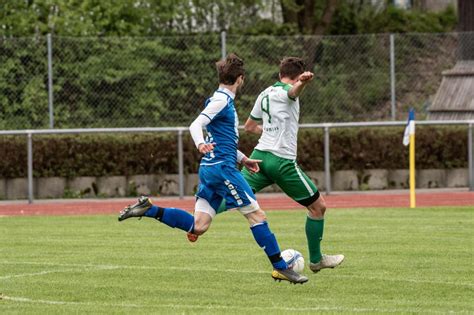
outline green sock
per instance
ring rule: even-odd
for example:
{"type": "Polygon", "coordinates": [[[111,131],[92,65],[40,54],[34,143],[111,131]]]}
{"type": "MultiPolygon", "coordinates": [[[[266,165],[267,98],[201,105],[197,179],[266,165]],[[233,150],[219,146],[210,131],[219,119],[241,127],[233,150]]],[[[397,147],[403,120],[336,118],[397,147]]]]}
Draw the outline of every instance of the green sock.
{"type": "Polygon", "coordinates": [[[305,227],[310,257],[310,263],[318,263],[321,259],[322,256],[320,243],[322,239],[324,227],[324,218],[318,219],[313,219],[308,216],[306,222],[306,227],[305,227]]]}

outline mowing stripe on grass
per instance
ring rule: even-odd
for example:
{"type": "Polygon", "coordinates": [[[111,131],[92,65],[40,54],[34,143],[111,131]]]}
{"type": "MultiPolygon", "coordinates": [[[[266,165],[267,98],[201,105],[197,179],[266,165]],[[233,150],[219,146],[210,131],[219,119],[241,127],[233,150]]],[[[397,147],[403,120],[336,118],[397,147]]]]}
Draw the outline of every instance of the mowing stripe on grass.
{"type": "Polygon", "coordinates": [[[194,272],[198,271],[203,272],[214,272],[237,273],[262,274],[267,274],[271,271],[264,271],[238,270],[228,269],[206,268],[199,268],[177,267],[168,266],[166,267],[160,267],[144,266],[134,265],[130,266],[124,265],[104,265],[82,264],[66,264],[52,263],[30,262],[18,262],[2,261],[0,264],[15,264],[38,265],[56,266],[67,267],[78,267],[98,269],[127,269],[150,270],[173,270],[194,272]]]}
{"type": "Polygon", "coordinates": [[[407,282],[421,284],[429,284],[444,285],[459,286],[463,286],[467,287],[474,288],[474,283],[456,282],[436,281],[428,280],[406,279],[401,279],[381,277],[353,276],[355,275],[342,275],[335,274],[330,277],[337,278],[362,279],[381,281],[403,282],[407,282]]]}
{"type": "MultiPolygon", "coordinates": [[[[101,270],[133,269],[144,270],[175,270],[189,272],[194,272],[198,271],[203,272],[244,273],[253,274],[266,274],[270,273],[267,271],[231,270],[233,269],[201,268],[173,267],[169,266],[165,267],[141,266],[137,265],[130,266],[124,265],[97,265],[89,264],[85,265],[79,264],[67,264],[44,262],[18,262],[2,261],[0,264],[14,264],[37,265],[57,266],[66,267],[78,267],[78,269],[61,270],[53,271],[47,271],[29,274],[6,276],[0,277],[0,279],[7,279],[16,277],[41,275],[58,272],[76,272],[80,269],[86,269],[83,271],[88,271],[88,269],[101,270]]],[[[341,275],[334,272],[330,277],[335,278],[360,279],[381,281],[406,282],[420,284],[429,284],[457,286],[472,288],[474,287],[474,283],[458,282],[434,281],[430,280],[406,279],[401,279],[382,277],[373,277],[350,275],[341,275]]]]}
{"type": "MultiPolygon", "coordinates": [[[[288,307],[270,306],[260,307],[256,306],[250,307],[246,307],[226,305],[205,305],[167,304],[145,305],[136,304],[116,303],[77,302],[60,301],[36,299],[32,299],[24,297],[15,297],[0,295],[0,300],[6,300],[15,302],[26,303],[47,304],[51,305],[92,306],[118,307],[135,308],[158,308],[181,309],[194,309],[217,310],[231,310],[254,311],[264,311],[266,312],[270,310],[279,311],[304,312],[317,311],[329,311],[348,312],[365,313],[369,312],[388,313],[416,313],[421,311],[419,309],[405,308],[392,309],[388,308],[356,308],[334,307],[327,307],[323,306],[319,307],[288,307]]],[[[442,312],[423,309],[423,313],[438,314],[444,314],[447,312],[442,312]]]]}

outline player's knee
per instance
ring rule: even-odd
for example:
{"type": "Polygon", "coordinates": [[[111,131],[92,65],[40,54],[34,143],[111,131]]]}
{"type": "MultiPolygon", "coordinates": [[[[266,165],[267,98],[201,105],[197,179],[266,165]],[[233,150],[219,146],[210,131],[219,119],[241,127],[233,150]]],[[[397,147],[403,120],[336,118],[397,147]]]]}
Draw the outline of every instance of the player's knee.
{"type": "Polygon", "coordinates": [[[326,211],[326,205],[325,201],[321,196],[319,199],[314,202],[309,206],[308,205],[308,209],[310,212],[312,217],[323,217],[326,211]]]}
{"type": "Polygon", "coordinates": [[[322,200],[319,206],[318,206],[320,210],[320,211],[324,216],[324,212],[325,213],[327,208],[326,205],[325,201],[323,200],[322,200]]]}
{"type": "Polygon", "coordinates": [[[201,212],[196,212],[194,217],[195,221],[194,222],[193,233],[197,235],[201,235],[205,233],[209,228],[211,224],[212,220],[212,218],[209,214],[201,212]]]}
{"type": "Polygon", "coordinates": [[[267,220],[266,215],[264,211],[260,209],[259,210],[246,214],[245,216],[247,219],[250,225],[252,226],[256,224],[262,223],[263,222],[267,220]]]}
{"type": "Polygon", "coordinates": [[[256,216],[256,220],[260,222],[263,222],[267,220],[267,218],[265,212],[261,209],[260,209],[255,212],[256,216]]]}
{"type": "Polygon", "coordinates": [[[196,222],[193,229],[193,233],[197,235],[202,235],[208,230],[209,226],[208,224],[200,224],[197,222],[196,222]]]}

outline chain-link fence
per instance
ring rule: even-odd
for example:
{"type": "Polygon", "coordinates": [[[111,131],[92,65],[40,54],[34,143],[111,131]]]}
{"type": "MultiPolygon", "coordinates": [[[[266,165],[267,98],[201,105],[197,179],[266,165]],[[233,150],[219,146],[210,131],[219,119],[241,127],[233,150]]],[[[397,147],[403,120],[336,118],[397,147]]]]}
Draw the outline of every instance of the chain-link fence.
{"type": "Polygon", "coordinates": [[[443,71],[451,69],[466,49],[459,49],[460,42],[473,43],[474,33],[448,33],[444,34],[391,34],[344,36],[224,36],[220,34],[147,38],[75,38],[50,36],[38,38],[0,38],[0,129],[121,127],[187,126],[202,109],[204,101],[218,87],[214,64],[225,52],[235,52],[245,59],[247,72],[245,85],[237,103],[241,124],[245,121],[259,92],[278,80],[278,61],[285,56],[302,56],[316,75],[301,97],[301,123],[357,121],[405,120],[408,107],[416,107],[418,114],[417,119],[423,119],[440,84],[443,71]]]}

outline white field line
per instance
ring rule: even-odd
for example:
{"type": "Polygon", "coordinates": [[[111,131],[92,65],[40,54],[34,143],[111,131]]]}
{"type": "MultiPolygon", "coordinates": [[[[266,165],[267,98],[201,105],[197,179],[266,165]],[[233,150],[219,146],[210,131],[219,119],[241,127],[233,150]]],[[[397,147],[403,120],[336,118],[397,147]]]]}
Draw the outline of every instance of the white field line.
{"type": "Polygon", "coordinates": [[[161,268],[157,267],[147,266],[133,265],[129,266],[125,265],[105,265],[83,264],[68,264],[41,262],[20,262],[0,261],[0,265],[3,264],[14,264],[37,265],[53,266],[68,267],[77,267],[97,269],[127,269],[150,270],[168,270],[189,271],[193,272],[197,271],[212,272],[220,272],[239,273],[262,274],[268,274],[268,271],[261,271],[239,270],[230,269],[208,268],[200,268],[178,267],[174,267],[170,266],[161,268]]]}
{"type": "Polygon", "coordinates": [[[78,305],[99,306],[97,305],[106,306],[139,307],[147,307],[134,304],[122,304],[104,303],[82,302],[60,301],[47,300],[37,299],[32,299],[24,297],[13,297],[2,295],[0,295],[0,300],[7,300],[17,302],[21,302],[41,304],[62,305],[78,305]]]}
{"type": "MultiPolygon", "coordinates": [[[[67,264],[44,262],[20,262],[0,261],[0,264],[14,264],[37,265],[69,267],[76,267],[85,269],[104,270],[128,269],[149,270],[164,270],[187,271],[194,272],[198,271],[203,272],[213,272],[236,273],[261,274],[268,274],[268,271],[235,270],[235,269],[203,268],[175,267],[167,266],[169,267],[159,267],[134,265],[130,266],[124,265],[105,265],[83,264],[67,264]]],[[[365,280],[387,281],[398,282],[406,282],[420,284],[428,284],[445,285],[465,287],[473,288],[474,284],[471,282],[451,282],[413,279],[401,279],[381,277],[373,277],[350,275],[340,275],[335,272],[330,277],[335,278],[362,279],[365,280]]],[[[22,275],[14,275],[1,277],[0,279],[6,279],[18,276],[24,276],[22,275]]],[[[37,274],[30,274],[31,276],[44,274],[42,272],[38,272],[37,274]]],[[[54,271],[50,271],[45,273],[54,273],[54,271]]],[[[64,271],[56,271],[59,272],[69,272],[66,270],[64,271]]],[[[78,271],[76,270],[68,270],[71,271],[78,271]]],[[[23,275],[28,277],[28,274],[23,275]]]]}
{"type": "Polygon", "coordinates": [[[27,277],[38,276],[55,273],[61,273],[76,272],[80,269],[84,269],[82,270],[87,271],[90,269],[99,270],[108,270],[119,269],[119,267],[117,266],[104,266],[100,265],[94,266],[83,266],[81,267],[83,268],[77,268],[82,266],[78,266],[74,266],[75,268],[71,269],[46,270],[44,271],[34,273],[30,273],[18,274],[12,275],[0,276],[0,280],[6,280],[14,278],[27,277]]]}
{"type": "MultiPolygon", "coordinates": [[[[221,305],[205,305],[183,304],[161,304],[147,305],[120,303],[77,302],[60,301],[36,299],[32,299],[24,297],[9,297],[11,296],[0,295],[0,301],[5,300],[14,302],[56,305],[77,306],[87,306],[98,307],[96,306],[109,307],[138,308],[148,308],[184,309],[224,310],[237,310],[253,312],[260,311],[267,313],[272,310],[276,311],[299,312],[311,312],[324,311],[343,312],[366,313],[417,313],[421,311],[424,313],[439,314],[445,314],[445,312],[407,308],[361,308],[339,307],[328,307],[324,306],[308,307],[295,307],[273,306],[265,306],[261,307],[255,306],[247,307],[243,306],[221,305]]],[[[468,313],[468,311],[463,311],[463,313],[468,313]]],[[[453,311],[449,311],[449,313],[453,313],[453,311]]]]}
{"type": "Polygon", "coordinates": [[[2,276],[1,275],[0,280],[5,280],[15,278],[24,277],[39,276],[54,273],[68,272],[72,272],[76,270],[73,269],[67,269],[63,270],[55,270],[45,271],[33,273],[18,274],[12,275],[2,276]]]}
{"type": "Polygon", "coordinates": [[[408,279],[398,279],[394,278],[376,277],[359,276],[351,275],[331,275],[331,277],[342,278],[348,278],[361,279],[381,281],[403,282],[407,282],[421,284],[432,284],[441,285],[462,286],[474,288],[474,283],[458,282],[454,282],[436,281],[430,280],[408,279]]]}

